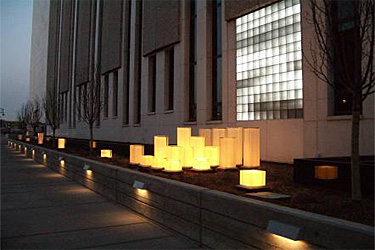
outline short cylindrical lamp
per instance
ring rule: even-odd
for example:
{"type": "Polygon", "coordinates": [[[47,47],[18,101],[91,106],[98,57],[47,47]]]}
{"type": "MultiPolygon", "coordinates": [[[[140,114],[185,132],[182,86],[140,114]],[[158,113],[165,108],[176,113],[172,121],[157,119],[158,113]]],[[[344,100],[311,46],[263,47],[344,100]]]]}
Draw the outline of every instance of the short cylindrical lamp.
{"type": "Polygon", "coordinates": [[[200,158],[195,158],[193,162],[193,170],[200,171],[204,171],[211,170],[208,160],[204,157],[198,157],[200,158]]]}
{"type": "Polygon", "coordinates": [[[244,134],[243,140],[244,144],[243,153],[244,166],[247,167],[259,167],[260,165],[260,132],[259,128],[244,128],[243,132],[244,134]]]}
{"type": "Polygon", "coordinates": [[[158,158],[154,157],[152,168],[155,169],[164,169],[168,163],[167,159],[165,158],[158,158]]]}
{"type": "Polygon", "coordinates": [[[112,150],[107,149],[103,149],[99,152],[101,152],[101,157],[104,158],[112,158],[112,150]]]}
{"type": "Polygon", "coordinates": [[[313,176],[317,179],[324,180],[333,180],[338,178],[338,167],[336,166],[315,166],[315,176],[313,176]]]}
{"type": "Polygon", "coordinates": [[[247,188],[257,188],[264,187],[266,184],[266,171],[262,170],[258,170],[253,169],[249,170],[240,170],[240,186],[247,188]]]}
{"type": "Polygon", "coordinates": [[[173,159],[181,161],[181,147],[177,146],[168,146],[167,149],[167,158],[169,159],[173,159]]]}
{"type": "Polygon", "coordinates": [[[44,134],[42,133],[38,133],[38,144],[43,144],[44,136],[44,134]]]}
{"type": "Polygon", "coordinates": [[[182,166],[180,160],[174,159],[168,159],[167,162],[166,166],[163,171],[168,172],[181,172],[182,170],[182,166]]]}
{"type": "Polygon", "coordinates": [[[226,137],[226,129],[222,128],[213,128],[212,131],[212,146],[220,146],[220,138],[225,137],[226,137]]]}
{"type": "Polygon", "coordinates": [[[205,138],[200,136],[191,136],[190,140],[190,144],[193,149],[193,159],[201,157],[205,157],[204,156],[205,138]]]}
{"type": "Polygon", "coordinates": [[[182,148],[182,156],[181,154],[182,161],[181,163],[183,167],[187,167],[188,168],[193,166],[193,148],[191,147],[186,147],[182,148]]]}
{"type": "Polygon", "coordinates": [[[189,127],[177,127],[177,146],[184,147],[188,147],[190,146],[191,128],[189,127]]]}
{"type": "Polygon", "coordinates": [[[58,138],[58,149],[65,149],[65,147],[66,139],[64,138],[58,138]]]}
{"type": "Polygon", "coordinates": [[[237,128],[227,128],[227,137],[231,137],[235,138],[235,157],[236,165],[242,165],[243,161],[243,128],[239,127],[235,127],[237,128]]]}
{"type": "Polygon", "coordinates": [[[130,164],[140,164],[142,158],[144,154],[144,145],[130,145],[130,164]]]}
{"type": "Polygon", "coordinates": [[[205,146],[212,146],[212,130],[210,129],[199,129],[199,136],[204,137],[205,139],[205,146]]]}
{"type": "Polygon", "coordinates": [[[166,158],[167,156],[168,136],[154,136],[154,154],[155,158],[166,158]]]}
{"type": "Polygon", "coordinates": [[[141,160],[140,165],[144,167],[151,167],[153,165],[154,157],[155,156],[149,155],[143,155],[141,160]]]}
{"type": "Polygon", "coordinates": [[[206,157],[210,166],[219,166],[219,147],[215,146],[206,146],[205,149],[205,159],[206,157]]]}
{"type": "Polygon", "coordinates": [[[219,168],[226,169],[234,168],[236,167],[235,156],[235,139],[226,137],[227,138],[220,138],[220,161],[219,168]]]}

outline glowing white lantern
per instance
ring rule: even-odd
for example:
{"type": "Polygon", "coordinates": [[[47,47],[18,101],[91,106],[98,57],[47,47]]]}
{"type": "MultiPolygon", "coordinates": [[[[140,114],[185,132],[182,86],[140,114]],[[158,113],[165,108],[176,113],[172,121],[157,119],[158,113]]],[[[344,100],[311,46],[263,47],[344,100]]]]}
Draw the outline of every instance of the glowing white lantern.
{"type": "Polygon", "coordinates": [[[223,169],[234,168],[236,167],[235,156],[235,139],[226,137],[227,138],[220,138],[220,162],[219,167],[223,169]]]}
{"type": "Polygon", "coordinates": [[[219,147],[215,146],[206,146],[205,149],[205,159],[206,157],[210,166],[219,166],[219,147]]]}
{"type": "Polygon", "coordinates": [[[205,138],[204,137],[196,136],[191,136],[190,140],[190,144],[193,149],[193,159],[201,157],[205,157],[204,156],[205,138]]]}
{"type": "Polygon", "coordinates": [[[212,146],[212,130],[210,129],[199,129],[199,136],[204,137],[205,139],[205,146],[212,146]]]}
{"type": "Polygon", "coordinates": [[[112,150],[107,149],[103,149],[99,152],[101,152],[101,157],[104,158],[112,158],[112,150]]]}
{"type": "Polygon", "coordinates": [[[42,133],[38,133],[38,144],[43,144],[44,134],[42,133]]]}
{"type": "Polygon", "coordinates": [[[166,158],[167,156],[168,136],[154,136],[154,154],[155,158],[166,158]]]}
{"type": "Polygon", "coordinates": [[[198,157],[200,158],[195,158],[193,164],[193,169],[197,171],[204,171],[211,170],[209,163],[207,159],[203,157],[198,157]]]}
{"type": "Polygon", "coordinates": [[[181,154],[182,162],[182,166],[188,168],[193,166],[193,148],[191,147],[184,147],[186,148],[182,148],[182,156],[181,154]]]}
{"type": "Polygon", "coordinates": [[[212,130],[212,146],[220,146],[220,138],[225,137],[226,137],[226,129],[222,128],[215,128],[213,129],[212,130]]]}
{"type": "Polygon", "coordinates": [[[130,164],[140,164],[142,158],[144,154],[144,145],[130,145],[130,164]]]}
{"type": "Polygon", "coordinates": [[[189,127],[177,127],[177,146],[184,147],[188,147],[190,146],[191,128],[189,127]]]}
{"type": "Polygon", "coordinates": [[[62,138],[58,138],[58,149],[65,149],[65,147],[66,139],[62,138]]]}
{"type": "Polygon", "coordinates": [[[144,167],[151,167],[153,165],[154,157],[155,156],[149,155],[143,155],[141,160],[140,165],[144,167]]]}
{"type": "Polygon", "coordinates": [[[266,171],[260,170],[256,170],[250,169],[252,170],[240,170],[240,185],[244,187],[252,188],[263,187],[266,185],[266,171]]]}
{"type": "Polygon", "coordinates": [[[168,159],[168,162],[166,166],[163,171],[168,172],[181,172],[182,170],[182,168],[180,160],[174,159],[168,159]]]}
{"type": "Polygon", "coordinates": [[[246,167],[259,167],[260,165],[260,132],[259,128],[244,128],[243,132],[244,134],[244,147],[243,156],[244,164],[242,164],[246,167]]]}
{"type": "Polygon", "coordinates": [[[243,128],[239,127],[235,128],[227,128],[227,137],[231,137],[235,138],[235,159],[236,165],[242,165],[243,161],[243,128]]]}
{"type": "Polygon", "coordinates": [[[167,159],[165,158],[158,158],[154,157],[152,168],[155,169],[164,169],[168,163],[167,159]]]}
{"type": "Polygon", "coordinates": [[[168,146],[167,149],[167,158],[169,159],[173,159],[181,161],[181,147],[177,146],[168,146]]]}

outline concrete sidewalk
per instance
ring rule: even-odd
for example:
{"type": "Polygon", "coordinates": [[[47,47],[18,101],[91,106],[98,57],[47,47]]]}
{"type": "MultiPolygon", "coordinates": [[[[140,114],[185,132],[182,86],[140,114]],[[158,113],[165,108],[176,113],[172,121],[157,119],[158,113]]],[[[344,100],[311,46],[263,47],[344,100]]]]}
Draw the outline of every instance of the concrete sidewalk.
{"type": "Polygon", "coordinates": [[[101,196],[88,189],[49,169],[26,158],[17,151],[6,146],[6,140],[2,137],[1,142],[1,249],[10,249],[30,248],[37,249],[53,249],[60,248],[67,249],[78,248],[157,249],[186,249],[199,248],[196,243],[154,223],[147,219],[122,206],[112,203],[101,196]]]}

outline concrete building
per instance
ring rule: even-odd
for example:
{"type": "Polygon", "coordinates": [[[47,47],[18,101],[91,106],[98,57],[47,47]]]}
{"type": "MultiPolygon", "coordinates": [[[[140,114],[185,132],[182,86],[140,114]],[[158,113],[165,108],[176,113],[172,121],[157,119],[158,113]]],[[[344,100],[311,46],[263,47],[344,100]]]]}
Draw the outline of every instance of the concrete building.
{"type": "MultiPolygon", "coordinates": [[[[259,127],[261,131],[261,160],[292,163],[293,158],[324,156],[350,156],[351,134],[350,97],[336,92],[314,75],[306,64],[311,52],[310,47],[314,40],[314,29],[305,17],[310,10],[306,0],[277,0],[177,1],[60,0],[36,1],[33,15],[38,15],[38,8],[49,8],[49,20],[48,24],[41,18],[34,17],[33,28],[32,71],[41,70],[47,79],[38,81],[41,85],[31,84],[32,94],[52,90],[58,93],[62,111],[62,122],[57,134],[70,138],[89,138],[89,128],[78,118],[77,105],[94,77],[96,68],[100,71],[104,107],[94,132],[94,139],[138,143],[151,143],[154,135],[168,135],[172,143],[176,142],[176,126],[191,126],[196,135],[199,128],[226,127],[259,127]],[[48,43],[46,43],[47,33],[40,33],[37,25],[48,25],[48,43]],[[48,61],[48,67],[38,65],[35,55],[48,61]],[[38,52],[48,46],[48,54],[38,52]],[[35,43],[36,35],[41,41],[35,43]]],[[[365,155],[374,155],[374,98],[372,94],[363,104],[360,133],[360,154],[365,155]]]]}

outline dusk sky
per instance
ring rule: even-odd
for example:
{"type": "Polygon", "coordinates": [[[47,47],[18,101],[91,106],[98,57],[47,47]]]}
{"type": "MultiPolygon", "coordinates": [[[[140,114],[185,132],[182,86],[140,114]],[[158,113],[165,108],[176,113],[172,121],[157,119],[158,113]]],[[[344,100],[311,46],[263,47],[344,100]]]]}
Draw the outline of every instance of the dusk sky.
{"type": "Polygon", "coordinates": [[[2,118],[6,120],[16,120],[18,110],[23,103],[27,102],[29,95],[30,52],[31,44],[32,18],[32,0],[0,0],[1,16],[1,49],[0,53],[1,63],[1,68],[0,72],[1,76],[1,80],[0,84],[1,88],[1,98],[0,107],[4,108],[5,114],[2,118]]]}

